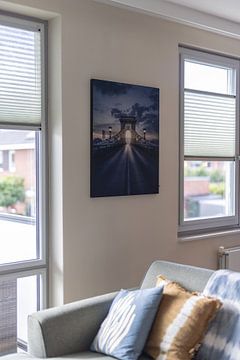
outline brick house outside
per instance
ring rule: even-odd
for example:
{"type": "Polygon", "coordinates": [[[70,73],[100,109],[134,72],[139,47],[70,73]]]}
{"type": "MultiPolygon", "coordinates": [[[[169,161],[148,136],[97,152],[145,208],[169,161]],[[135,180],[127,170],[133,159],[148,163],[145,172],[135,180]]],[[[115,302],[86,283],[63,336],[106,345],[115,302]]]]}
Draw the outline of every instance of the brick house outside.
{"type": "MultiPolygon", "coordinates": [[[[10,210],[10,212],[22,215],[34,216],[35,214],[35,174],[35,166],[36,162],[35,157],[35,132],[27,131],[18,131],[0,130],[0,180],[5,177],[10,176],[17,176],[24,179],[25,197],[25,202],[15,204],[10,210]]],[[[0,208],[0,212],[5,210],[0,208]]]]}

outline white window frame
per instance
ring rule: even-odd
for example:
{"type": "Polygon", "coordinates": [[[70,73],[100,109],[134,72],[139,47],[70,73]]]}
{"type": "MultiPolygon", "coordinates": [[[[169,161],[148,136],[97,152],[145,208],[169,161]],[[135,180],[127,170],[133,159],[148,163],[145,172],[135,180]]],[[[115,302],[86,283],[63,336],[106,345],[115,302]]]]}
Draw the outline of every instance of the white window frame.
{"type": "Polygon", "coordinates": [[[41,275],[41,284],[38,290],[40,295],[39,301],[37,306],[39,310],[48,307],[48,225],[47,221],[48,217],[48,174],[47,133],[47,83],[46,79],[47,75],[47,23],[46,21],[8,13],[0,12],[0,25],[12,26],[28,30],[39,31],[41,34],[41,86],[42,90],[41,101],[41,126],[37,125],[31,125],[14,123],[8,124],[0,122],[0,129],[19,130],[31,130],[36,131],[36,187],[37,191],[36,198],[36,204],[38,205],[36,209],[36,220],[37,236],[36,240],[37,248],[37,257],[36,259],[4,264],[0,264],[0,280],[29,276],[39,274],[41,275]]]}
{"type": "Polygon", "coordinates": [[[212,53],[188,48],[180,46],[179,48],[180,58],[180,117],[179,166],[179,234],[189,234],[189,235],[197,233],[212,232],[237,228],[239,227],[239,159],[239,95],[239,80],[240,60],[230,57],[218,55],[212,53]],[[184,154],[184,60],[191,60],[218,65],[235,69],[236,73],[236,129],[235,156],[232,158],[226,157],[191,157],[189,160],[218,161],[227,161],[231,160],[235,162],[235,216],[227,216],[204,219],[188,220],[184,220],[184,161],[188,158],[184,154]]]}
{"type": "Polygon", "coordinates": [[[3,170],[3,164],[4,158],[4,154],[2,150],[0,150],[0,172],[4,171],[3,170]]]}
{"type": "Polygon", "coordinates": [[[16,171],[15,158],[15,150],[9,150],[8,156],[9,172],[14,172],[16,171]],[[14,162],[13,159],[13,155],[14,157],[14,162]]]}

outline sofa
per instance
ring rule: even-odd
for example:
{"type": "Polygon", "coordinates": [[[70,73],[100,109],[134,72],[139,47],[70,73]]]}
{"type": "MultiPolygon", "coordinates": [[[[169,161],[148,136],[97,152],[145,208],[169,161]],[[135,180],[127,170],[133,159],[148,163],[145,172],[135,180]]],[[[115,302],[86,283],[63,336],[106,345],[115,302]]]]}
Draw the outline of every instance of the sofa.
{"type": "MultiPolygon", "coordinates": [[[[20,353],[3,356],[1,360],[29,360],[35,358],[46,358],[51,357],[55,359],[76,359],[103,360],[111,357],[92,352],[88,350],[103,320],[106,316],[116,293],[111,293],[92,298],[37,312],[28,317],[28,353],[20,353]]],[[[146,273],[140,286],[142,289],[154,287],[156,282],[156,276],[161,274],[171,280],[178,282],[185,288],[191,291],[202,291],[213,272],[212,270],[163,261],[155,261],[149,268],[146,273]]],[[[147,358],[142,355],[141,359],[147,358]]]]}

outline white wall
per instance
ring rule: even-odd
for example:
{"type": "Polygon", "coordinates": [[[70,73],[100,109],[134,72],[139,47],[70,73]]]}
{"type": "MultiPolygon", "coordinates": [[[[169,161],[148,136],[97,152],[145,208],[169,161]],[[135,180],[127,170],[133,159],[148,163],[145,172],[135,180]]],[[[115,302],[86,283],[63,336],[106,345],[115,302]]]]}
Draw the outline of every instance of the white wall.
{"type": "Polygon", "coordinates": [[[1,8],[50,18],[50,66],[49,80],[50,88],[50,108],[51,192],[50,232],[51,252],[50,263],[51,303],[55,304],[109,291],[123,287],[129,287],[137,285],[148,265],[155,259],[164,259],[213,268],[217,267],[216,255],[219,245],[232,246],[240,243],[239,234],[225,236],[190,242],[180,243],[177,238],[178,204],[178,43],[186,44],[229,54],[240,56],[240,41],[144,15],[96,3],[92,0],[10,0],[1,3],[1,8]],[[89,81],[91,77],[158,87],[161,94],[160,115],[160,194],[140,196],[90,199],[89,194],[89,161],[90,111],[89,81]],[[28,6],[17,8],[16,4],[28,6]],[[39,13],[36,9],[48,11],[39,13]]]}

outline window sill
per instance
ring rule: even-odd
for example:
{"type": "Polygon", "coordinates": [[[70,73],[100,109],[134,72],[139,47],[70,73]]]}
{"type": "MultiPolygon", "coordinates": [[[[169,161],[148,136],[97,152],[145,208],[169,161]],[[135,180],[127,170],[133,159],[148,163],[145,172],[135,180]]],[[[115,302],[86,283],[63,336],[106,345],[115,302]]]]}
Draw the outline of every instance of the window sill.
{"type": "Polygon", "coordinates": [[[189,235],[184,235],[182,234],[178,236],[178,241],[181,242],[186,242],[190,241],[201,240],[219,237],[224,237],[234,235],[239,235],[240,233],[240,229],[233,229],[231,230],[226,230],[213,232],[201,234],[189,235]]]}

